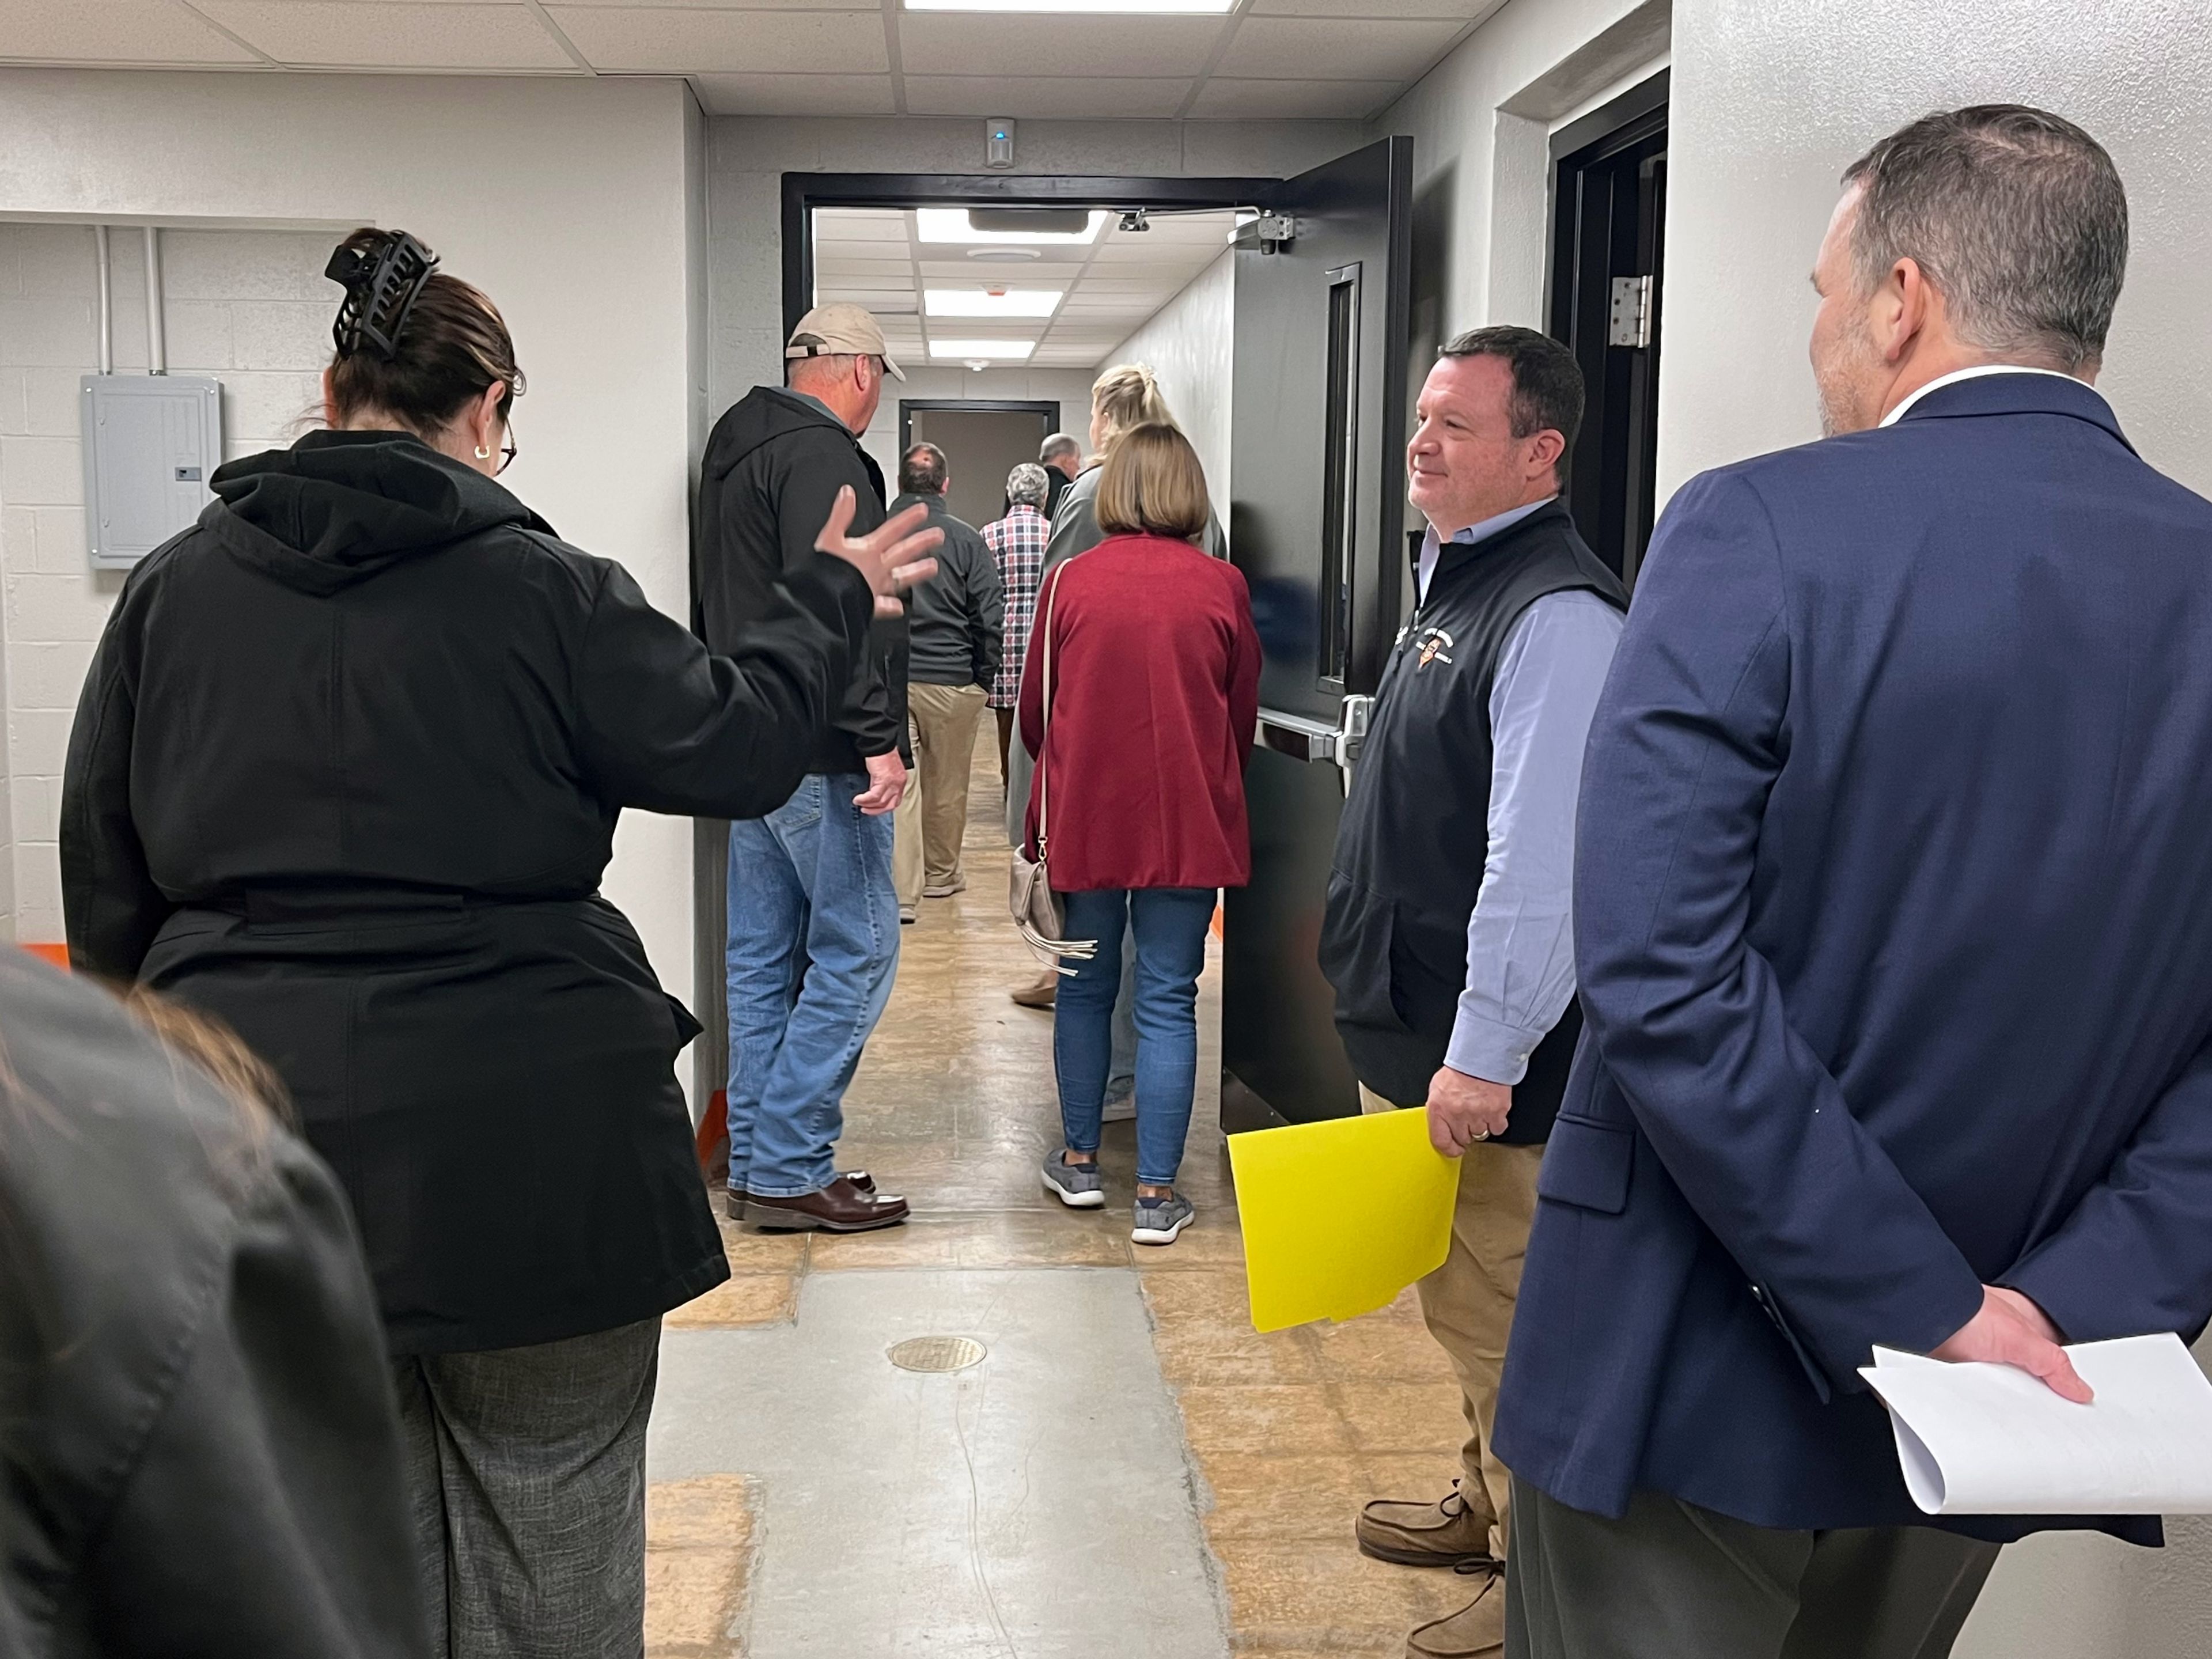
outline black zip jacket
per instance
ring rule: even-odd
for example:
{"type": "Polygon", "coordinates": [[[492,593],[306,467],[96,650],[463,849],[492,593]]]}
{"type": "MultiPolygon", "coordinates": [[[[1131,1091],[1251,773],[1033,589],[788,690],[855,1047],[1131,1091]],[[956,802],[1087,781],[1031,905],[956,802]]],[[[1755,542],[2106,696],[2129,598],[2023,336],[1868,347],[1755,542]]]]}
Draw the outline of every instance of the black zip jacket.
{"type": "MultiPolygon", "coordinates": [[[[1489,706],[1498,661],[1515,623],[1534,601],[1553,592],[1586,590],[1625,610],[1626,590],[1577,535],[1567,507],[1555,501],[1478,544],[1445,544],[1423,603],[1401,630],[1384,670],[1339,826],[1320,948],[1321,965],[1337,993],[1337,1025],[1357,1076],[1373,1091],[1400,1105],[1422,1104],[1448,1048],[1468,971],[1468,931],[1485,872],[1493,754],[1489,706]]],[[[1583,1020],[1575,999],[1531,1055],[1502,1140],[1522,1145],[1546,1141],[1557,1113],[1583,1020]]]]}
{"type": "Polygon", "coordinates": [[[622,807],[732,817],[763,815],[789,797],[865,631],[873,601],[859,574],[828,556],[792,571],[733,657],[713,657],[616,564],[568,548],[502,487],[410,437],[387,433],[319,433],[219,469],[203,520],[135,568],[109,622],[81,702],[67,763],[60,845],[70,945],[82,967],[165,989],[226,1019],[283,1075],[310,1141],[336,1170],[354,1206],[395,1352],[467,1351],[550,1341],[652,1317],[721,1280],[727,1267],[698,1178],[674,1057],[699,1028],[657,982],[634,930],[597,891],[622,807]]]}
{"type": "MultiPolygon", "coordinates": [[[[849,534],[864,535],[881,526],[886,516],[882,472],[848,428],[815,403],[786,389],[757,386],[715,422],[703,458],[692,564],[695,629],[712,650],[725,651],[772,607],[774,586],[786,574],[817,560],[814,545],[841,486],[853,487],[857,507],[849,534]]],[[[808,773],[861,773],[866,758],[896,750],[911,763],[906,716],[908,623],[904,617],[877,620],[839,701],[816,732],[805,769],[808,773]]]]}
{"type": "Polygon", "coordinates": [[[927,526],[942,531],[944,540],[933,553],[939,568],[937,575],[914,589],[907,600],[910,623],[909,682],[932,684],[991,687],[997,678],[1002,650],[1004,591],[996,561],[978,531],[948,513],[942,493],[901,495],[891,505],[893,514],[917,503],[928,508],[927,526]]]}
{"type": "Polygon", "coordinates": [[[106,994],[12,950],[0,956],[0,1654],[153,1659],[427,1659],[429,1652],[382,1334],[346,1205],[328,1170],[293,1136],[165,1049],[106,994]]]}

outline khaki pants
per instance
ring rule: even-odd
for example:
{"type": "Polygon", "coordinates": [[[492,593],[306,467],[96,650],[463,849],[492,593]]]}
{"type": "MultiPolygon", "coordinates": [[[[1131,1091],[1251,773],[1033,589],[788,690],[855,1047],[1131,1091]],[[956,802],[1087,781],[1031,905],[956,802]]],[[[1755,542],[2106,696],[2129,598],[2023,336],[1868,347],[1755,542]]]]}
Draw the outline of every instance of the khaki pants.
{"type": "Polygon", "coordinates": [[[893,879],[897,904],[902,912],[918,908],[925,883],[923,839],[921,829],[922,802],[919,764],[920,738],[910,711],[908,721],[909,747],[915,752],[916,768],[909,771],[907,786],[894,812],[893,879]]]}
{"type": "MultiPolygon", "coordinates": [[[[966,823],[974,745],[978,723],[986,708],[987,694],[981,685],[952,686],[911,683],[908,693],[920,795],[918,813],[901,812],[895,817],[896,835],[907,852],[895,852],[895,866],[907,867],[919,853],[923,886],[956,886],[963,878],[961,850],[966,823]]],[[[912,903],[904,884],[900,884],[901,903],[912,903]]]]}
{"type": "MultiPolygon", "coordinates": [[[[1462,1448],[1462,1496],[1471,1513],[1491,1522],[1494,1553],[1504,1556],[1511,1497],[1509,1474],[1491,1447],[1498,1390],[1536,1200],[1537,1177],[1544,1147],[1482,1142],[1471,1146],[1462,1157],[1449,1251],[1443,1265],[1419,1282],[1418,1291],[1425,1324],[1455,1365],[1470,1433],[1462,1448]]],[[[1362,1085],[1362,1109],[1370,1113],[1398,1109],[1362,1085]]]]}

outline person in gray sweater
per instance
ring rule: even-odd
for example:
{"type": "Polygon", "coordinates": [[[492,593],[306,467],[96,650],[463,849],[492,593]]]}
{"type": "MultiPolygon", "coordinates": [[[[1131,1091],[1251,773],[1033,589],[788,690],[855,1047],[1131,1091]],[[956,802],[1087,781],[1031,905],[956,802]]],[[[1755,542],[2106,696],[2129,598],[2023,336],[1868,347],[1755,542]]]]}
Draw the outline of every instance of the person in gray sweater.
{"type": "Polygon", "coordinates": [[[902,456],[896,511],[920,504],[928,510],[927,526],[942,532],[938,576],[909,598],[908,720],[921,787],[895,816],[894,872],[902,921],[915,921],[921,898],[948,898],[967,886],[960,853],[966,826],[970,768],[976,731],[998,671],[1002,647],[1004,594],[996,562],[978,531],[947,513],[944,496],[949,480],[945,453],[934,445],[917,442],[902,456]]]}

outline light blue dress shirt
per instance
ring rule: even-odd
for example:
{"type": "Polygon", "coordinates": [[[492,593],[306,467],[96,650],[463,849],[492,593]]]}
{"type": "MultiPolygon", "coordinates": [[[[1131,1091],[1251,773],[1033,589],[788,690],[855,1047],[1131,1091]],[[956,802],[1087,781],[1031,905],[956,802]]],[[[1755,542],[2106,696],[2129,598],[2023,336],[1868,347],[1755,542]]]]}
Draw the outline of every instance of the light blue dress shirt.
{"type": "MultiPolygon", "coordinates": [[[[1520,1083],[1534,1048],[1559,1020],[1575,988],[1572,942],[1572,866],[1581,765],[1589,728],[1623,627],[1623,615],[1595,593],[1578,591],[1549,594],[1531,604],[1515,622],[1502,647],[1488,705],[1493,744],[1485,874],[1468,928],[1468,972],[1445,1060],[1453,1070],[1504,1085],[1520,1083]]],[[[1479,544],[1547,503],[1539,501],[1456,532],[1453,542],[1479,544]]],[[[1416,575],[1424,598],[1439,554],[1439,538],[1432,526],[1421,548],[1416,575]]]]}

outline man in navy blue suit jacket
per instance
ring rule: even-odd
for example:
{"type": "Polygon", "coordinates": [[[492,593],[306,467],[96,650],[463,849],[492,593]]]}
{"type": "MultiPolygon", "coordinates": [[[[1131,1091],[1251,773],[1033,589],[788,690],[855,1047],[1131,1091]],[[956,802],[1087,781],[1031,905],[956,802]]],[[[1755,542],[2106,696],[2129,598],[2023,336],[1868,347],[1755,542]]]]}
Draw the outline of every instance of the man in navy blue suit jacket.
{"type": "Polygon", "coordinates": [[[1654,539],[1589,744],[1579,816],[1574,921],[1587,1030],[1549,1146],[1502,1388],[1496,1443],[1515,1477],[1508,1656],[1711,1659],[1947,1655],[2003,1539],[2039,1526],[2092,1526],[2153,1540],[2156,1522],[2080,1516],[1929,1526],[1906,1496],[1884,1411],[1856,1376],[1874,1346],[2014,1364],[2083,1399],[2059,1342],[2203,1328],[2212,1310],[2212,506],[2137,459],[2094,380],[2125,264],[2126,198],[2109,158],[2086,132],[2042,112],[1998,106],[1929,117],[1890,137],[1852,168],[1815,268],[1814,366],[1830,438],[1703,475],[1676,495],[1654,539]]]}

